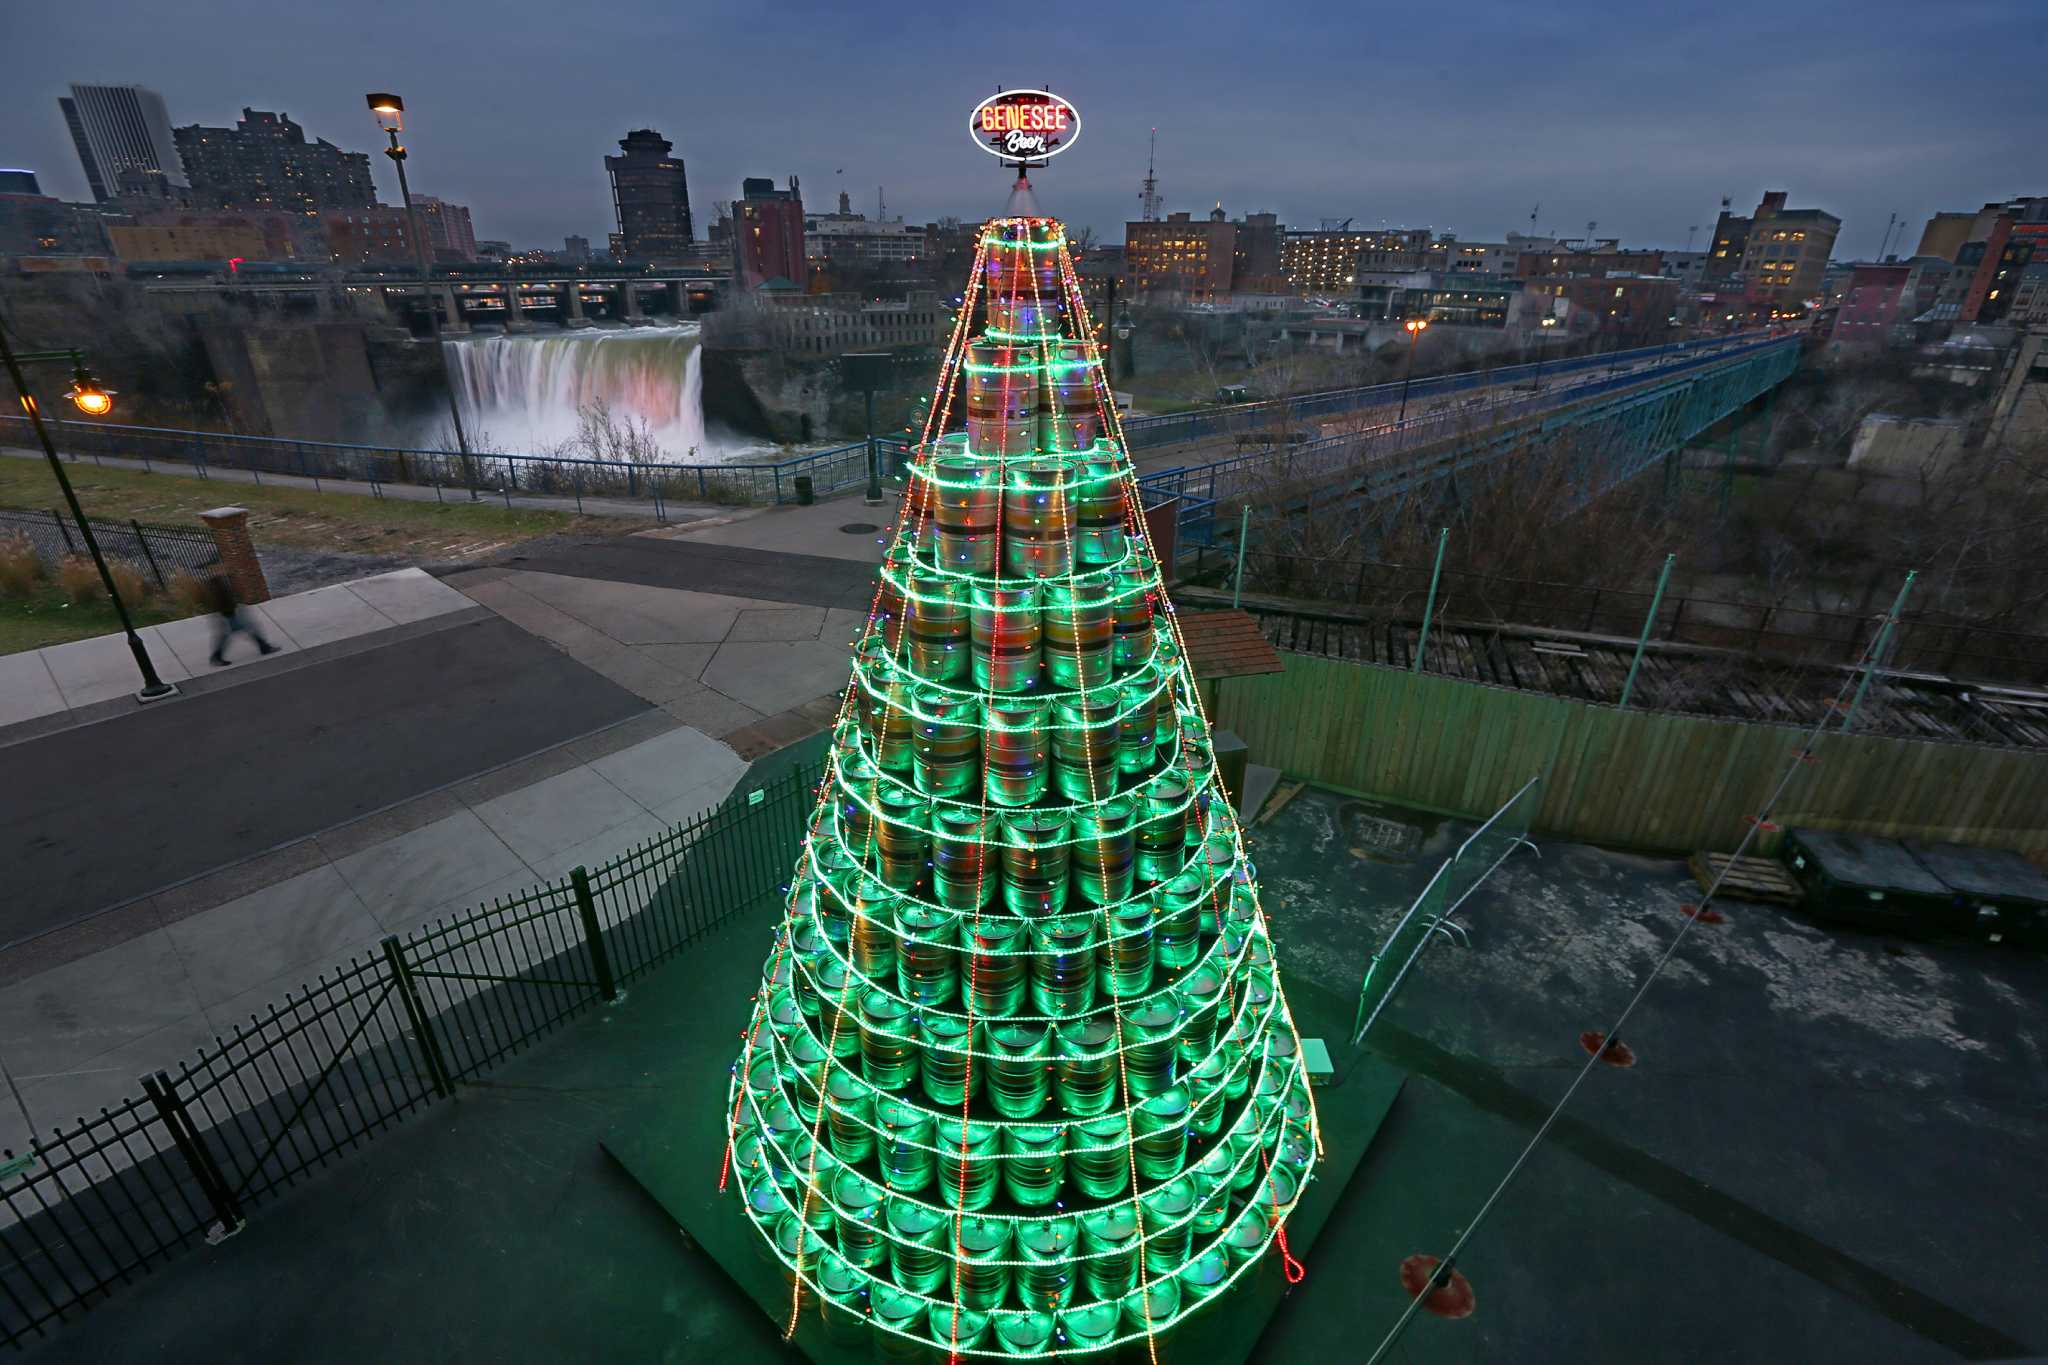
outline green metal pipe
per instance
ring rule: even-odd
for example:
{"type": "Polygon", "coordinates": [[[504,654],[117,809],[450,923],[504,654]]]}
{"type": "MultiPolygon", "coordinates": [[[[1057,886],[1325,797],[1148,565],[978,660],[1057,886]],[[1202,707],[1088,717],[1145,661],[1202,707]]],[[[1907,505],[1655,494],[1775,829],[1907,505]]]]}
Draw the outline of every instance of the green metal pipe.
{"type": "Polygon", "coordinates": [[[1437,596],[1442,564],[1447,543],[1448,527],[1441,528],[1425,607],[1425,611],[1415,654],[1410,671],[1418,674],[1422,668],[1437,596]]]}
{"type": "Polygon", "coordinates": [[[1650,606],[1646,615],[1619,701],[1619,709],[1626,710],[1629,704],[1633,687],[1650,634],[1653,628],[1676,556],[1668,553],[1660,573],[1650,606]]]}

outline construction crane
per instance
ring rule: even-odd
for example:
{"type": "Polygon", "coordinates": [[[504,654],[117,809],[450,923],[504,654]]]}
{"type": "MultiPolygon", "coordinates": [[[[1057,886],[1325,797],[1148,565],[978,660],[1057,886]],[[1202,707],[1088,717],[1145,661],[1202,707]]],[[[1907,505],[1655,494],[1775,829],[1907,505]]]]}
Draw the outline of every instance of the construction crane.
{"type": "Polygon", "coordinates": [[[1141,203],[1141,220],[1148,222],[1158,221],[1161,198],[1158,192],[1155,170],[1157,128],[1153,127],[1148,147],[1148,160],[1147,173],[1142,183],[1139,196],[1141,203]]]}

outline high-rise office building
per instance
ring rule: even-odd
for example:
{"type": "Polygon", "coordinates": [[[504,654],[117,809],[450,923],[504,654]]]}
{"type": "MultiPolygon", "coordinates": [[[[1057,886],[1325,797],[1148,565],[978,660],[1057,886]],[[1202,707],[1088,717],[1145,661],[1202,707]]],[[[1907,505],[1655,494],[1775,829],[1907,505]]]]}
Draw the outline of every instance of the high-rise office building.
{"type": "Polygon", "coordinates": [[[688,254],[693,235],[684,161],[671,155],[673,144],[651,128],[631,131],[619,144],[623,155],[604,158],[612,187],[620,248],[626,259],[649,262],[674,262],[688,254]]]}
{"type": "Polygon", "coordinates": [[[245,108],[235,128],[218,128],[195,125],[177,128],[173,134],[197,201],[207,207],[262,207],[301,212],[374,207],[378,203],[367,154],[345,151],[321,138],[309,143],[302,128],[286,115],[245,108]]]}
{"type": "Polygon", "coordinates": [[[564,248],[561,259],[564,264],[575,266],[589,265],[592,260],[591,244],[588,238],[580,235],[567,235],[564,240],[564,248]]]}
{"type": "Polygon", "coordinates": [[[73,85],[59,103],[96,202],[104,202],[124,194],[171,197],[171,191],[185,188],[188,184],[171,131],[165,102],[159,93],[136,85],[73,85]]]}

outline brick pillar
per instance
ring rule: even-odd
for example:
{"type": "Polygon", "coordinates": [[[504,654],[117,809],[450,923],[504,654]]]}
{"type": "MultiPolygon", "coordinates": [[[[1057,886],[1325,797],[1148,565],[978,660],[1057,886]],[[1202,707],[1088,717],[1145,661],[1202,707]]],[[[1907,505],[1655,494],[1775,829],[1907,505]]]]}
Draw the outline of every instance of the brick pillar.
{"type": "Polygon", "coordinates": [[[244,509],[230,506],[199,513],[214,537],[222,571],[232,583],[237,597],[242,603],[250,604],[268,601],[270,596],[265,577],[248,530],[248,512],[244,509]]]}

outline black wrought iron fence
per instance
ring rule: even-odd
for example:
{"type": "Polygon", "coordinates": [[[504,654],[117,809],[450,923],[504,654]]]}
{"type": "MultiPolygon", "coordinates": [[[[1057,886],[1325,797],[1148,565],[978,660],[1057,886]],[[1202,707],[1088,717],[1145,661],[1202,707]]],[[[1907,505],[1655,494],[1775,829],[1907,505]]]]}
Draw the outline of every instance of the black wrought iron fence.
{"type": "MultiPolygon", "coordinates": [[[[1855,663],[1868,643],[1870,623],[1889,603],[1898,583],[1872,584],[1869,611],[1736,602],[1701,596],[1676,582],[1664,592],[1649,634],[1653,641],[1724,648],[1801,663],[1855,663]]],[[[1638,587],[1542,581],[1445,569],[1439,580],[1434,619],[1535,626],[1632,640],[1642,631],[1655,595],[1653,580],[1638,587]]],[[[1346,605],[1374,620],[1419,620],[1428,600],[1431,570],[1427,563],[1406,565],[1359,559],[1298,555],[1253,547],[1244,557],[1243,592],[1346,605]]],[[[1890,666],[2008,682],[2048,682],[2048,636],[1906,612],[1887,655],[1890,666]]],[[[1230,589],[1236,572],[1235,546],[1199,546],[1181,566],[1185,581],[1230,589]]]]}
{"type": "Polygon", "coordinates": [[[619,985],[672,957],[713,927],[779,901],[813,805],[822,770],[816,764],[797,768],[611,860],[382,943],[258,1014],[177,1067],[141,1078],[139,1095],[38,1139],[0,1164],[0,1335],[16,1347],[47,1333],[194,1243],[231,1237],[272,1196],[619,992],[619,985]]]}
{"type": "MultiPolygon", "coordinates": [[[[197,528],[93,518],[88,520],[95,538],[106,556],[130,562],[162,590],[179,574],[197,575],[217,557],[217,545],[210,531],[197,528]]],[[[0,508],[0,540],[18,537],[26,541],[45,564],[53,569],[65,557],[87,553],[76,522],[54,510],[42,512],[0,508]]]]}

